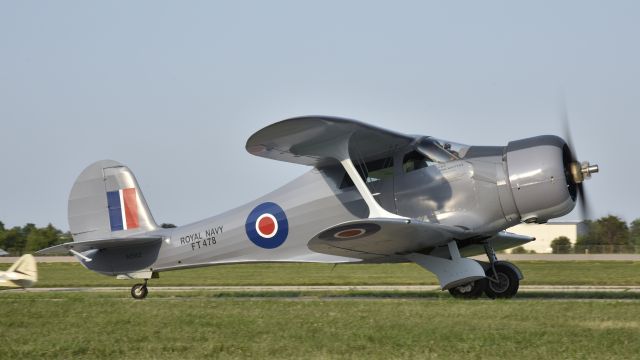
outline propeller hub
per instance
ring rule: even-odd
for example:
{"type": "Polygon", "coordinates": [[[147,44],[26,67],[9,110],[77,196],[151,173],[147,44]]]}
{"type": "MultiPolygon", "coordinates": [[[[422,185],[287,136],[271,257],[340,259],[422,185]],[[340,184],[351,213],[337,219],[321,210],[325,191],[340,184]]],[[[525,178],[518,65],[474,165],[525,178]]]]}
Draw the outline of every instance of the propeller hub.
{"type": "Polygon", "coordinates": [[[576,161],[570,164],[570,170],[573,181],[577,184],[581,184],[585,180],[590,179],[592,174],[599,172],[599,165],[592,165],[587,161],[581,163],[576,161]]]}

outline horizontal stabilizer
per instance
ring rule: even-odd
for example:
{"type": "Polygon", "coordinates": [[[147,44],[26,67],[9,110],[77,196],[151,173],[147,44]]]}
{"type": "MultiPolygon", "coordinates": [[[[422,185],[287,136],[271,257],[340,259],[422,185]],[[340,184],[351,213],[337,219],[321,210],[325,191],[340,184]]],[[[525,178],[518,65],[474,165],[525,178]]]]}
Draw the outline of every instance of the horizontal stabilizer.
{"type": "Polygon", "coordinates": [[[455,227],[438,224],[427,223],[414,220],[383,218],[376,218],[351,221],[334,226],[321,232],[309,241],[308,246],[311,250],[321,253],[332,255],[367,259],[382,256],[404,255],[445,244],[454,239],[467,239],[475,234],[455,227]]]}
{"type": "Polygon", "coordinates": [[[163,241],[161,236],[148,236],[146,237],[116,238],[112,238],[77,242],[70,242],[43,249],[37,252],[36,254],[41,255],[65,254],[72,250],[80,253],[82,252],[94,249],[101,249],[132,246],[150,244],[163,241]]]}

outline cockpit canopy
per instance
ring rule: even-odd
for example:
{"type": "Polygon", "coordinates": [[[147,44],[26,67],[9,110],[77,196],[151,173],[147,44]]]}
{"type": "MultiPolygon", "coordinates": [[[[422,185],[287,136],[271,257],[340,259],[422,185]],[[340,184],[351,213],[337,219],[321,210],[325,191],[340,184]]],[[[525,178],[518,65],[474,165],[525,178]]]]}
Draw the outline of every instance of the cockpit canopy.
{"type": "Polygon", "coordinates": [[[415,150],[406,154],[403,159],[403,166],[404,172],[409,172],[440,163],[444,163],[450,161],[459,160],[465,156],[469,148],[469,146],[442,140],[430,137],[425,137],[418,140],[416,144],[415,150]]]}
{"type": "MultiPolygon", "coordinates": [[[[470,146],[455,143],[430,137],[423,137],[414,142],[413,150],[409,150],[402,158],[402,168],[404,173],[408,173],[417,170],[438,164],[444,163],[461,159],[465,156],[470,146]]],[[[367,162],[354,161],[355,165],[363,180],[367,183],[371,183],[386,179],[394,176],[394,155],[389,153],[389,156],[375,160],[365,161],[367,162]]],[[[345,172],[340,188],[350,187],[354,185],[350,178],[345,172]]]]}
{"type": "Polygon", "coordinates": [[[417,142],[416,150],[420,153],[430,158],[435,163],[442,163],[463,158],[466,154],[470,146],[455,143],[431,137],[424,137],[417,142]]]}

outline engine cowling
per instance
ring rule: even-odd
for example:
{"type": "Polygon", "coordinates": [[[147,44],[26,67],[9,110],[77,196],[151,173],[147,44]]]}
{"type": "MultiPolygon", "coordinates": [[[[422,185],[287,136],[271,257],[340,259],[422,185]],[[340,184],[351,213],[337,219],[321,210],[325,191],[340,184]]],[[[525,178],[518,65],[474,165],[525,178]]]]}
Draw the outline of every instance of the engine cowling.
{"type": "Polygon", "coordinates": [[[571,170],[573,165],[571,150],[565,141],[560,137],[549,135],[544,135],[510,142],[506,149],[506,162],[508,183],[518,212],[522,221],[529,223],[545,223],[550,219],[566,215],[575,208],[577,196],[577,184],[571,174],[571,170]]]}

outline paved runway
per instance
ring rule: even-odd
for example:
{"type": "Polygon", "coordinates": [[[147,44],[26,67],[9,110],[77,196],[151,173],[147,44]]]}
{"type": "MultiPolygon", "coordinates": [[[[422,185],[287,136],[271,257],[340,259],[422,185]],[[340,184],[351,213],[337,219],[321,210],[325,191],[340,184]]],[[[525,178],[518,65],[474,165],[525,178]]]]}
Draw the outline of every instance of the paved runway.
{"type": "MultiPolygon", "coordinates": [[[[386,291],[413,292],[436,291],[440,288],[436,285],[408,285],[392,286],[380,285],[378,286],[182,286],[149,286],[149,291],[170,291],[174,292],[195,291],[234,292],[317,292],[340,291],[386,291]]],[[[519,292],[625,292],[640,293],[640,286],[565,286],[537,285],[525,285],[519,287],[519,292]]],[[[102,292],[129,291],[131,287],[60,287],[56,288],[30,288],[25,290],[31,292],[48,292],[52,291],[75,292],[102,292]]],[[[15,291],[25,291],[20,289],[15,291]]]]}
{"type": "MultiPolygon", "coordinates": [[[[512,261],[640,261],[640,254],[498,254],[499,260],[512,261]]],[[[74,262],[78,261],[72,256],[37,256],[35,260],[39,263],[74,262]]],[[[0,263],[14,263],[19,257],[13,257],[1,256],[0,263]]],[[[472,258],[482,260],[487,260],[485,255],[472,257],[472,258]]]]}

